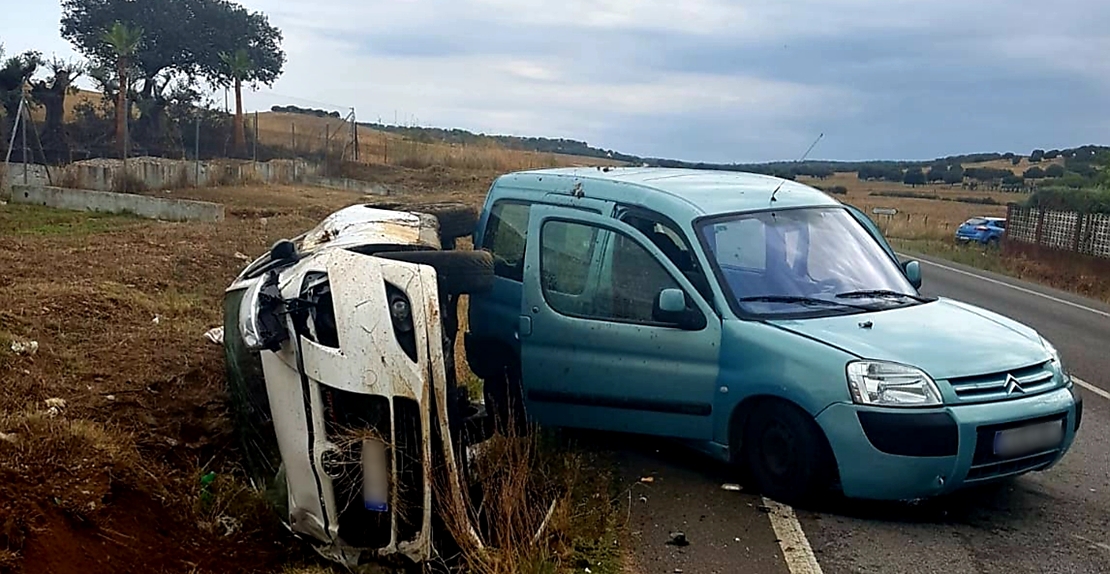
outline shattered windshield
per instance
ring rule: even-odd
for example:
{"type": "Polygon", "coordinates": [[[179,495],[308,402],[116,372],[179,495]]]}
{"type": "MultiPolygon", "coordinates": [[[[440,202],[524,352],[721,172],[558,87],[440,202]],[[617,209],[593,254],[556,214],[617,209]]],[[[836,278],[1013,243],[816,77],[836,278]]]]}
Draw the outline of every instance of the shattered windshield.
{"type": "Polygon", "coordinates": [[[726,292],[743,312],[756,315],[798,313],[831,314],[856,312],[916,304],[924,301],[884,250],[845,209],[833,207],[769,211],[716,218],[701,224],[699,233],[726,292]]]}

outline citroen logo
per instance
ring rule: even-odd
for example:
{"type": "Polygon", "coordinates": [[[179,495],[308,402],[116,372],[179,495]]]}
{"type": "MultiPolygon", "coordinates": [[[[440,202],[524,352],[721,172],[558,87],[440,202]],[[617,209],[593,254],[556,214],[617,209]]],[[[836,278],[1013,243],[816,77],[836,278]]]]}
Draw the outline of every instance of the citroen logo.
{"type": "Polygon", "coordinates": [[[1005,389],[1007,394],[1021,393],[1025,392],[1018,381],[1012,374],[1007,376],[1005,389]]]}

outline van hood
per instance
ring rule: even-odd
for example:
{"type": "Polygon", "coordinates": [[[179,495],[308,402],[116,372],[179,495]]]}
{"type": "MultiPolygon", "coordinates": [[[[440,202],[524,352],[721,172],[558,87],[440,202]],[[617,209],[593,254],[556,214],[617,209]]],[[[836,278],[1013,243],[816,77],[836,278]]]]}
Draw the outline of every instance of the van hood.
{"type": "Polygon", "coordinates": [[[833,346],[864,359],[891,361],[919,367],[936,379],[987,374],[1035,364],[1051,358],[1036,331],[1022,324],[990,311],[957,301],[942,298],[929,303],[880,311],[842,316],[791,320],[769,320],[770,324],[833,346]]]}

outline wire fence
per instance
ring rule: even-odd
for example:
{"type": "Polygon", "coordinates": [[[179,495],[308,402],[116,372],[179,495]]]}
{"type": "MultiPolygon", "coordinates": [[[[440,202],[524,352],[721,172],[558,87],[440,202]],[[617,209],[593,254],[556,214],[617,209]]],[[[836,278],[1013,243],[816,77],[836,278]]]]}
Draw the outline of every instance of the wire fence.
{"type": "Polygon", "coordinates": [[[1007,241],[1101,258],[1110,258],[1110,215],[1097,213],[1085,213],[1044,210],[1011,205],[1008,210],[1006,235],[1007,241]]]}
{"type": "Polygon", "coordinates": [[[132,162],[141,157],[196,162],[221,159],[266,162],[277,159],[298,159],[319,167],[318,175],[335,176],[364,173],[358,166],[385,165],[419,169],[437,166],[474,170],[507,171],[556,166],[608,163],[550,153],[513,150],[485,142],[467,144],[425,141],[360,125],[352,108],[347,115],[314,110],[286,111],[280,105],[270,112],[244,114],[238,138],[236,118],[226,110],[163,102],[154,110],[150,104],[134,105],[124,114],[128,121],[117,127],[114,103],[95,93],[83,92],[67,99],[65,113],[50,113],[26,97],[19,113],[0,114],[0,152],[8,172],[0,182],[45,181],[56,185],[58,168],[105,159],[132,162]]]}

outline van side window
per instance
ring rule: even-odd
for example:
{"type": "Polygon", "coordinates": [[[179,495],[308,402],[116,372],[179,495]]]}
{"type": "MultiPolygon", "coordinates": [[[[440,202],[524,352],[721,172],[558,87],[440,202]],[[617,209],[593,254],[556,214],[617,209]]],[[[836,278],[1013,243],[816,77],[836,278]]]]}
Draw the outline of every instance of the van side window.
{"type": "Polygon", "coordinates": [[[491,209],[482,246],[493,254],[495,275],[519,282],[523,281],[524,258],[530,210],[530,204],[515,202],[502,201],[495,204],[491,209]]]}
{"type": "Polygon", "coordinates": [[[638,208],[622,216],[622,221],[629,224],[645,235],[675,266],[694,286],[706,301],[712,301],[713,297],[707,276],[702,270],[691,250],[690,245],[680,230],[669,220],[657,213],[638,208]]]}
{"type": "Polygon", "coordinates": [[[630,237],[610,230],[578,223],[552,221],[544,225],[541,235],[541,285],[545,299],[550,307],[561,314],[592,319],[654,324],[653,311],[656,298],[662,289],[679,288],[678,283],[646,249],[630,237]],[[601,275],[601,280],[596,288],[590,289],[591,272],[597,273],[599,268],[592,263],[596,247],[611,244],[611,273],[601,275]]]}

